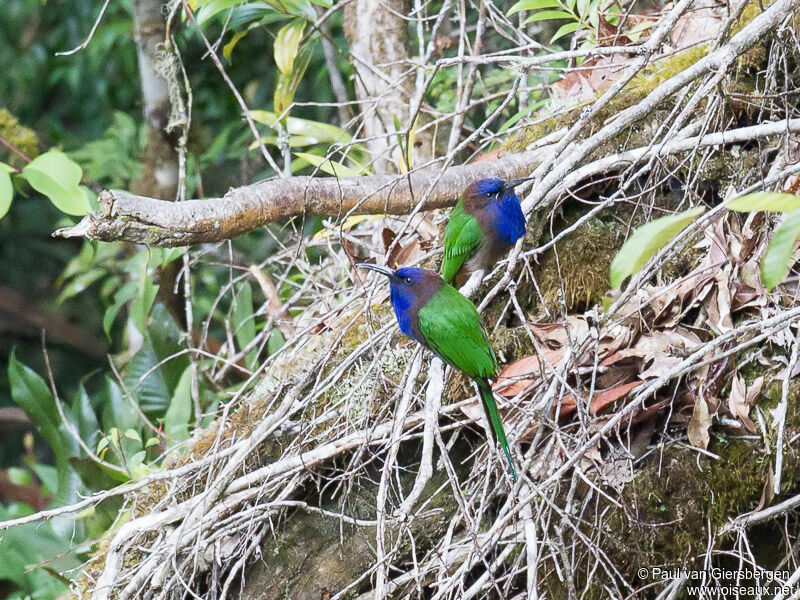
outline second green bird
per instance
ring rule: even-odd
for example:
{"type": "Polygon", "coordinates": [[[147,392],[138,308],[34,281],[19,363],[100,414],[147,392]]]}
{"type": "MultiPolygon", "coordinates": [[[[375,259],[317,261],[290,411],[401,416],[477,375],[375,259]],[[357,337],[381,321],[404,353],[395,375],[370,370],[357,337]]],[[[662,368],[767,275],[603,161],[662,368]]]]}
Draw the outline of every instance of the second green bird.
{"type": "Polygon", "coordinates": [[[508,181],[498,178],[487,178],[476,181],[467,187],[451,214],[444,235],[444,259],[442,265],[442,276],[445,282],[455,282],[459,287],[465,283],[472,272],[479,270],[490,271],[501,258],[506,256],[518,239],[525,235],[526,225],[519,198],[515,194],[515,187],[533,178],[519,179],[508,181]]]}
{"type": "Polygon", "coordinates": [[[496,376],[498,364],[479,315],[472,302],[432,271],[415,267],[395,269],[360,262],[357,266],[379,272],[389,278],[391,302],[401,331],[434,353],[447,363],[463,372],[475,382],[479,390],[483,406],[495,441],[500,443],[508,461],[512,480],[517,480],[501,417],[494,399],[489,379],[496,376]]]}

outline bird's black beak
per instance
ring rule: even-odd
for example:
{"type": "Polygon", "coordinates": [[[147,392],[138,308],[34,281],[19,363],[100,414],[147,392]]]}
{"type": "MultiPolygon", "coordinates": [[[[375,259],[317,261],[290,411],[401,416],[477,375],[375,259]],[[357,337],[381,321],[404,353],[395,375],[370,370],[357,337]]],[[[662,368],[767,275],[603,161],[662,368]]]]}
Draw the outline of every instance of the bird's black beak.
{"type": "Polygon", "coordinates": [[[528,178],[523,178],[511,180],[506,182],[503,186],[508,190],[513,191],[514,188],[526,182],[534,179],[534,177],[526,177],[528,178]]]}
{"type": "Polygon", "coordinates": [[[378,272],[382,274],[391,278],[396,275],[396,271],[388,267],[369,263],[356,263],[355,266],[361,268],[378,272]]]}

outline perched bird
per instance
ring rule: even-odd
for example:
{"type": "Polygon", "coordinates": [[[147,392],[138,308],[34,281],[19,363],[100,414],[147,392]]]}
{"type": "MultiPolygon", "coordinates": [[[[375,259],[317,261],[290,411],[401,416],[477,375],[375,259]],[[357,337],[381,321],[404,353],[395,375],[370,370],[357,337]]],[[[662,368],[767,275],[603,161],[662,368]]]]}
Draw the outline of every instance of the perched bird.
{"type": "Polygon", "coordinates": [[[415,267],[406,267],[395,270],[388,267],[359,262],[358,267],[379,272],[389,278],[391,302],[401,331],[435,354],[448,364],[462,371],[476,383],[495,443],[499,441],[508,461],[512,478],[516,482],[516,476],[501,418],[488,380],[496,376],[498,364],[479,315],[472,302],[432,271],[415,267]]]}
{"type": "Polygon", "coordinates": [[[514,192],[514,188],[532,178],[517,179],[508,181],[498,178],[487,178],[476,181],[467,187],[451,214],[444,235],[444,260],[442,266],[442,276],[445,282],[455,282],[459,287],[465,283],[473,271],[489,270],[508,253],[517,240],[525,234],[526,225],[519,199],[514,192]]]}

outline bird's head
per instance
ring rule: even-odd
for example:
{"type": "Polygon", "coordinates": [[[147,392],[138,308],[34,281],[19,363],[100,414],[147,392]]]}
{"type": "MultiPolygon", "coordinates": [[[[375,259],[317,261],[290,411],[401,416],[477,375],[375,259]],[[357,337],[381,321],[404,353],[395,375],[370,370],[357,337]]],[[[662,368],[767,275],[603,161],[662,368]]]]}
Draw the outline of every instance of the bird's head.
{"type": "Polygon", "coordinates": [[[441,277],[433,271],[417,267],[402,267],[396,270],[386,266],[382,266],[369,263],[357,263],[355,266],[380,273],[388,278],[393,294],[397,292],[407,295],[430,297],[429,290],[433,289],[434,293],[443,283],[441,277]]]}
{"type": "Polygon", "coordinates": [[[506,180],[499,178],[486,178],[473,182],[467,189],[465,193],[465,201],[483,206],[493,201],[501,200],[506,197],[510,197],[518,202],[520,202],[515,192],[515,188],[523,183],[533,179],[533,177],[510,180],[506,180]]]}
{"type": "Polygon", "coordinates": [[[417,311],[426,304],[441,287],[444,283],[440,276],[433,271],[417,267],[403,267],[396,270],[388,267],[367,263],[357,263],[355,266],[377,272],[389,278],[390,287],[390,297],[401,331],[410,337],[417,338],[413,329],[417,311]]]}

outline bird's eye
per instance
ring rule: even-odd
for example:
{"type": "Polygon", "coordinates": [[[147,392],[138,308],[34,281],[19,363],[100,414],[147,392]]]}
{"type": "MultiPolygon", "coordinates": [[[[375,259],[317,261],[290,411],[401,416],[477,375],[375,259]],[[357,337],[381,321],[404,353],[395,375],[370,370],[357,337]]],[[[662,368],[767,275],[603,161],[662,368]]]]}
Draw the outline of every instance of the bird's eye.
{"type": "Polygon", "coordinates": [[[407,285],[411,285],[413,283],[413,279],[410,277],[405,277],[404,280],[407,285]]]}

